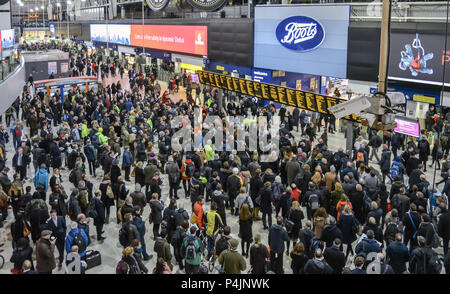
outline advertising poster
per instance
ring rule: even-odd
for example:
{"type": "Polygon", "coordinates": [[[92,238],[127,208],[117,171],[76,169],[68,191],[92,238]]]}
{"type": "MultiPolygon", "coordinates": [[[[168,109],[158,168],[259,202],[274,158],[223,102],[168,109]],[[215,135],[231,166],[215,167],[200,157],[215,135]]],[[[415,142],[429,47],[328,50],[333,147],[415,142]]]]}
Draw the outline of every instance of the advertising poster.
{"type": "Polygon", "coordinates": [[[269,6],[255,6],[254,38],[254,67],[315,75],[345,78],[347,69],[347,53],[348,31],[350,16],[350,7],[346,5],[335,6],[331,5],[293,5],[283,6],[271,5],[269,6]]]}
{"type": "Polygon", "coordinates": [[[301,90],[302,88],[302,81],[300,80],[296,80],[296,88],[297,90],[301,90]]]}
{"type": "Polygon", "coordinates": [[[130,29],[131,31],[130,25],[118,25],[114,24],[110,25],[102,24],[90,24],[90,31],[91,41],[109,42],[117,44],[127,45],[131,45],[130,40],[130,29]],[[109,40],[107,39],[109,35],[109,40]]]}
{"type": "Polygon", "coordinates": [[[3,49],[13,48],[14,46],[14,29],[9,29],[11,30],[1,30],[2,49],[5,50],[3,49]]]}
{"type": "MultiPolygon", "coordinates": [[[[450,50],[445,51],[445,34],[435,34],[423,33],[418,31],[414,33],[399,33],[391,34],[389,65],[389,79],[438,85],[442,85],[445,63],[445,86],[450,86],[450,50]]],[[[450,48],[450,41],[447,41],[447,48],[450,48]]]]}
{"type": "Polygon", "coordinates": [[[55,35],[55,28],[54,24],[50,24],[49,27],[50,33],[53,38],[55,35]]]}
{"type": "Polygon", "coordinates": [[[61,63],[61,73],[65,73],[69,71],[69,68],[68,63],[61,63]]]}
{"type": "Polygon", "coordinates": [[[207,55],[207,26],[187,26],[165,25],[144,25],[144,30],[141,25],[131,25],[131,46],[143,46],[147,48],[192,54],[197,55],[207,55]]]}
{"type": "Polygon", "coordinates": [[[49,75],[53,73],[53,74],[57,74],[58,73],[57,66],[57,62],[48,62],[48,73],[49,75]]]}

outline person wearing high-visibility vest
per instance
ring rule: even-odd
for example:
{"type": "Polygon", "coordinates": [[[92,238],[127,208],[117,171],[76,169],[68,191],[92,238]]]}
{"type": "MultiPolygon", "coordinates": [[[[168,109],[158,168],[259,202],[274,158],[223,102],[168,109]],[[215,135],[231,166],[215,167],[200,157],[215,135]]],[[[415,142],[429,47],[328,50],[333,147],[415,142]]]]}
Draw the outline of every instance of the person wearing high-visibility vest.
{"type": "Polygon", "coordinates": [[[99,128],[97,133],[96,134],[98,137],[100,146],[101,144],[102,146],[104,142],[105,143],[109,140],[101,133],[103,132],[103,128],[99,128]]]}
{"type": "Polygon", "coordinates": [[[89,135],[89,130],[86,124],[86,121],[83,121],[81,128],[81,136],[83,140],[89,135]]]}
{"type": "Polygon", "coordinates": [[[211,141],[209,139],[208,141],[204,148],[205,153],[206,157],[206,158],[208,162],[214,159],[215,152],[214,151],[211,145],[211,141]]]}

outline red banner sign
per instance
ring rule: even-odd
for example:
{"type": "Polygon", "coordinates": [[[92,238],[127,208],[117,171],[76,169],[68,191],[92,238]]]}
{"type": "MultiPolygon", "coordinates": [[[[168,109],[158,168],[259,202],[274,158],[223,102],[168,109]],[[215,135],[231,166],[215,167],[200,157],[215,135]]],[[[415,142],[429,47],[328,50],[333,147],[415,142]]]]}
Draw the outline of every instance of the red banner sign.
{"type": "Polygon", "coordinates": [[[207,55],[207,26],[190,26],[168,25],[144,25],[144,30],[142,25],[131,25],[131,46],[143,47],[162,50],[199,55],[207,55]]]}

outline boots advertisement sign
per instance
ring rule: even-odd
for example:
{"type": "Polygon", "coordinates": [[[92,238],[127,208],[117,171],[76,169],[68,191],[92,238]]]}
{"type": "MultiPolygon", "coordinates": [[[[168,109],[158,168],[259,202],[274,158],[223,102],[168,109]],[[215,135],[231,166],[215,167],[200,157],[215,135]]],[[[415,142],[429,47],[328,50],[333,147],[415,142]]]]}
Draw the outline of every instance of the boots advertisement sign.
{"type": "Polygon", "coordinates": [[[423,34],[419,32],[413,33],[397,33],[391,35],[389,63],[389,79],[394,80],[405,81],[437,85],[442,85],[443,78],[446,86],[450,86],[450,41],[447,46],[448,50],[445,50],[445,35],[429,34],[423,34]],[[445,66],[445,76],[444,73],[444,64],[445,66]]]}
{"type": "Polygon", "coordinates": [[[254,39],[254,67],[264,69],[327,76],[341,78],[346,78],[348,30],[350,17],[350,7],[346,5],[291,5],[283,6],[273,5],[267,6],[255,6],[254,39]]]}

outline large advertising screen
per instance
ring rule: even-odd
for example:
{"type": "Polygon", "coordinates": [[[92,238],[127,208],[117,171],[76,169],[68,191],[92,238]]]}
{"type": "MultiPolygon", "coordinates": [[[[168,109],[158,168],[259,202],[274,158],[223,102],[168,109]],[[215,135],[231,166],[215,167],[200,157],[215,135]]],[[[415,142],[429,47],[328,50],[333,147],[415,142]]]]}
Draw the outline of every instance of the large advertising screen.
{"type": "MultiPolygon", "coordinates": [[[[304,91],[255,81],[232,77],[210,72],[198,71],[200,83],[203,84],[251,96],[260,98],[274,102],[296,107],[307,110],[327,114],[332,114],[328,110],[328,108],[340,103],[347,101],[348,100],[316,94],[308,91],[304,91]]],[[[345,119],[357,122],[361,122],[361,118],[355,114],[346,116],[345,119]]]]}
{"type": "Polygon", "coordinates": [[[302,6],[298,5],[280,6],[255,6],[254,43],[254,67],[291,72],[346,78],[347,54],[348,30],[350,15],[350,7],[346,5],[332,6],[314,5],[302,6]]]}
{"type": "Polygon", "coordinates": [[[112,24],[107,25],[105,24],[90,24],[90,31],[91,41],[109,42],[117,44],[127,45],[131,45],[130,38],[130,29],[131,31],[130,25],[112,24]],[[109,36],[109,40],[107,40],[107,36],[109,36]]]}
{"type": "Polygon", "coordinates": [[[11,29],[7,30],[1,30],[1,41],[3,51],[4,49],[13,48],[14,46],[14,39],[15,41],[14,33],[14,29],[11,29]]]}
{"type": "Polygon", "coordinates": [[[424,33],[418,31],[409,33],[395,33],[391,34],[389,63],[389,79],[438,85],[442,85],[443,78],[446,86],[450,86],[450,40],[447,44],[447,51],[445,51],[445,34],[436,34],[424,33]],[[445,77],[444,74],[444,64],[446,64],[445,69],[445,77]]]}
{"type": "Polygon", "coordinates": [[[207,55],[207,26],[189,26],[167,25],[144,25],[144,29],[141,25],[131,25],[131,46],[143,46],[147,48],[199,55],[207,55]]]}

